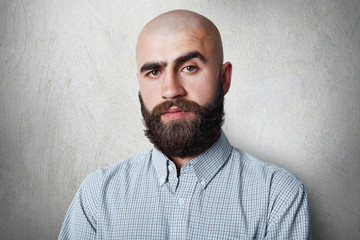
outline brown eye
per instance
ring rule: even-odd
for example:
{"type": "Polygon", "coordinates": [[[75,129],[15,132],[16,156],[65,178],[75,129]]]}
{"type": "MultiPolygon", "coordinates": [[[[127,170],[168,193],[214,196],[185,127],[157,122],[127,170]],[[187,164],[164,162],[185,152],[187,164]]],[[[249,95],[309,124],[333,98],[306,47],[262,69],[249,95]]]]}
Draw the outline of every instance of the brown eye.
{"type": "Polygon", "coordinates": [[[160,75],[160,71],[158,70],[153,70],[149,72],[148,75],[149,76],[153,78],[154,78],[160,75]]]}
{"type": "Polygon", "coordinates": [[[183,71],[188,72],[195,72],[198,68],[195,66],[187,66],[183,68],[183,71]]]}

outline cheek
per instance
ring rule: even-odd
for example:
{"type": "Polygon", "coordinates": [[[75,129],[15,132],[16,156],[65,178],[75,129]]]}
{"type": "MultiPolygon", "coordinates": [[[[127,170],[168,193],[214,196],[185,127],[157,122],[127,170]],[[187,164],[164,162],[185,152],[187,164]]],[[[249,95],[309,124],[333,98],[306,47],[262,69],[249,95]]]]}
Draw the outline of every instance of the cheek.
{"type": "Polygon", "coordinates": [[[197,100],[199,104],[203,105],[212,101],[212,100],[215,96],[216,93],[219,85],[219,78],[214,76],[218,76],[218,72],[214,70],[209,70],[207,69],[202,72],[201,76],[198,76],[195,80],[190,83],[192,84],[188,86],[189,91],[191,91],[194,96],[197,100]]]}
{"type": "Polygon", "coordinates": [[[188,90],[189,98],[194,101],[198,103],[199,105],[203,106],[212,101],[212,100],[215,96],[217,85],[210,84],[207,82],[208,83],[204,83],[198,86],[192,86],[191,90],[188,90]]]}
{"type": "Polygon", "coordinates": [[[143,102],[145,106],[148,111],[152,111],[153,108],[158,104],[155,91],[150,89],[145,89],[141,88],[140,91],[142,98],[143,102]]]}

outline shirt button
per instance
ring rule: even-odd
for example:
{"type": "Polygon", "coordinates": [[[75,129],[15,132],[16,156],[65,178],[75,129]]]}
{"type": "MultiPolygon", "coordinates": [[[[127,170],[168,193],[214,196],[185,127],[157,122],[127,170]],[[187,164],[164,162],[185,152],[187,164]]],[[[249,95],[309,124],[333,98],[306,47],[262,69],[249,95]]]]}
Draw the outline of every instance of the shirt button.
{"type": "Polygon", "coordinates": [[[206,182],[204,180],[199,183],[204,187],[206,184],[206,182]]]}
{"type": "Polygon", "coordinates": [[[171,173],[174,169],[174,167],[170,165],[169,164],[168,169],[171,173]]]}
{"type": "Polygon", "coordinates": [[[181,207],[185,202],[186,201],[182,198],[181,197],[178,201],[178,203],[181,207]]]}

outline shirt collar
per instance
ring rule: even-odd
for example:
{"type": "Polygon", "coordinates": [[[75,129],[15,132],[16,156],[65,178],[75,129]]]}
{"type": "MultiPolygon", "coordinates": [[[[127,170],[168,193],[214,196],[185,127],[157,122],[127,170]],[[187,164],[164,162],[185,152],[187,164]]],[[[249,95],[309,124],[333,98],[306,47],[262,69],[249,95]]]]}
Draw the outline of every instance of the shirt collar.
{"type": "Polygon", "coordinates": [[[162,152],[155,148],[153,148],[152,153],[152,160],[156,170],[158,174],[159,179],[159,183],[161,186],[166,182],[168,174],[168,170],[167,167],[168,163],[167,163],[169,160],[162,152]]]}
{"type": "MultiPolygon", "coordinates": [[[[232,147],[229,142],[224,132],[221,130],[221,135],[217,141],[209,148],[201,154],[191,160],[182,167],[184,168],[193,167],[197,178],[200,183],[202,188],[205,188],[211,180],[222,167],[228,159],[232,151],[232,147]]],[[[168,174],[168,161],[171,161],[164,154],[155,148],[154,147],[152,154],[152,158],[154,165],[159,177],[159,182],[161,186],[166,182],[168,174]]]]}

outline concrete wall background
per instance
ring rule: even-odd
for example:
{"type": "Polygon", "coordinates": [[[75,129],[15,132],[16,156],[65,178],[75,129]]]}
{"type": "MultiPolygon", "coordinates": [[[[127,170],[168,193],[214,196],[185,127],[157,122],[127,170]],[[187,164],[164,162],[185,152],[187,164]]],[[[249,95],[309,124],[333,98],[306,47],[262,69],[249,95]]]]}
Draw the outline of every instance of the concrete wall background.
{"type": "Polygon", "coordinates": [[[314,239],[359,239],[360,233],[360,6],[359,0],[337,1],[190,1],[123,1],[107,0],[52,1],[0,0],[0,220],[0,239],[56,239],[67,209],[81,181],[92,171],[148,150],[151,146],[143,135],[143,129],[137,96],[138,88],[135,72],[135,45],[138,33],[148,20],[167,10],[183,8],[199,12],[210,18],[219,28],[223,38],[226,60],[230,60],[234,65],[232,86],[226,98],[226,121],[224,129],[233,145],[294,172],[305,184],[308,190],[312,213],[314,239]]]}

